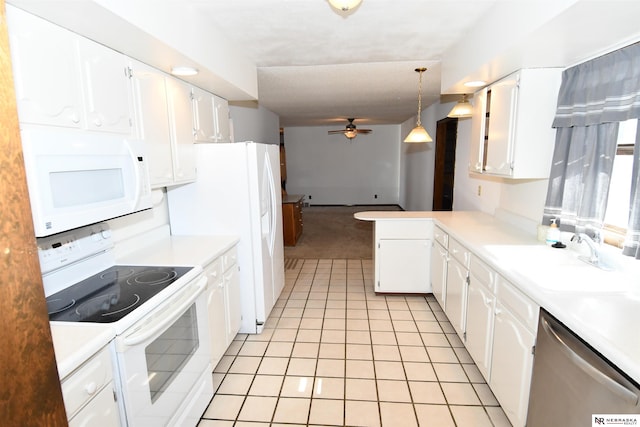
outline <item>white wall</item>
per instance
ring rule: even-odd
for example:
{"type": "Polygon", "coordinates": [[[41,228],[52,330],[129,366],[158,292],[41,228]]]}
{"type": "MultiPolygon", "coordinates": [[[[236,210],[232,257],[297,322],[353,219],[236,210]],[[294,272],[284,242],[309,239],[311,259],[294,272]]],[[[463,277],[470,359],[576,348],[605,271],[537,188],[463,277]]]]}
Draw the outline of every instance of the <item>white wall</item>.
{"type": "Polygon", "coordinates": [[[399,204],[400,125],[382,125],[366,126],[374,131],[368,135],[360,135],[349,142],[343,135],[328,135],[328,130],[337,129],[339,126],[289,127],[284,129],[284,140],[287,162],[287,193],[292,194],[304,194],[311,205],[352,205],[375,204],[399,204]]]}
{"type": "Polygon", "coordinates": [[[244,141],[251,141],[263,143],[276,144],[280,144],[279,123],[279,116],[267,109],[252,102],[245,103],[236,103],[230,104],[230,114],[232,122],[233,141],[237,142],[244,141]]]}

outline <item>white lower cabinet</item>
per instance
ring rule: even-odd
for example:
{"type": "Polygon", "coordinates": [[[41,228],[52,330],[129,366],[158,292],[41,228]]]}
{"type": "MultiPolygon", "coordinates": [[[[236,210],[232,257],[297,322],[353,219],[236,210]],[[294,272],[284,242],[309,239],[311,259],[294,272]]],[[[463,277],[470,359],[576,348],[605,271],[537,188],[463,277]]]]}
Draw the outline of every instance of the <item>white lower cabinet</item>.
{"type": "Polygon", "coordinates": [[[466,324],[467,298],[469,272],[468,270],[470,255],[469,251],[457,241],[449,238],[449,258],[447,266],[446,301],[445,312],[456,332],[464,340],[466,324]]]}
{"type": "Polygon", "coordinates": [[[114,395],[113,382],[113,371],[109,349],[105,347],[83,364],[76,370],[62,380],[61,385],[65,408],[70,426],[120,426],[120,417],[114,395]]]}
{"type": "Polygon", "coordinates": [[[433,292],[481,373],[486,380],[508,418],[514,427],[524,427],[526,421],[538,318],[540,307],[497,273],[490,265],[481,260],[457,241],[435,226],[434,249],[431,260],[433,292]],[[439,232],[448,236],[438,238],[439,232]],[[448,250],[443,247],[443,242],[447,242],[448,250]]]}
{"type": "Polygon", "coordinates": [[[433,294],[443,310],[446,309],[446,299],[445,301],[447,278],[448,250],[441,244],[437,241],[435,241],[433,245],[431,256],[431,281],[433,294]]]}
{"type": "Polygon", "coordinates": [[[205,273],[208,279],[208,314],[212,354],[211,360],[212,368],[216,367],[240,328],[241,318],[239,278],[237,273],[236,248],[234,247],[205,267],[205,273]]]}
{"type": "Polygon", "coordinates": [[[467,309],[465,343],[468,351],[485,379],[489,380],[491,364],[495,301],[495,274],[489,267],[472,255],[470,264],[467,303],[467,309]]]}
{"type": "Polygon", "coordinates": [[[497,291],[497,300],[494,319],[493,352],[489,385],[500,403],[504,411],[514,427],[520,427],[525,425],[528,405],[536,335],[536,324],[539,311],[539,306],[518,291],[509,283],[502,278],[498,276],[497,291]]]}
{"type": "Polygon", "coordinates": [[[432,220],[390,220],[388,221],[375,221],[375,247],[374,251],[375,265],[375,292],[390,293],[431,293],[431,281],[430,264],[432,244],[433,224],[432,220]]]}

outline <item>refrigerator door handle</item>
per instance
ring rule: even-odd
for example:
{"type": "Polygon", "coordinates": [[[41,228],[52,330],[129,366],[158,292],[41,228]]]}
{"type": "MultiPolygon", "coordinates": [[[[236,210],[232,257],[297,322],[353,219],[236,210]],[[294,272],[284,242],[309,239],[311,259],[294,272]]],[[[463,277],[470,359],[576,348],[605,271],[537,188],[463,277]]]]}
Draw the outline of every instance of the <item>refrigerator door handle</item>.
{"type": "Polygon", "coordinates": [[[274,176],[268,156],[268,151],[265,154],[265,165],[266,167],[269,196],[269,202],[268,213],[270,221],[269,228],[268,244],[270,255],[273,256],[275,248],[276,216],[277,209],[276,208],[276,197],[274,180],[274,176]]]}

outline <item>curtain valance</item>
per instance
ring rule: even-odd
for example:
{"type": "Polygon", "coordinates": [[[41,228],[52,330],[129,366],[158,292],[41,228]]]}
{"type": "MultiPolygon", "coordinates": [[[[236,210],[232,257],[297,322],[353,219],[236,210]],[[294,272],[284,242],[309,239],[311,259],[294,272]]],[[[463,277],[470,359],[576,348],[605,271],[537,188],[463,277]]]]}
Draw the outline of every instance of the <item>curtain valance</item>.
{"type": "Polygon", "coordinates": [[[604,123],[617,122],[640,117],[640,42],[567,69],[563,73],[562,85],[559,92],[557,112],[552,127],[563,127],[586,126],[604,123]]]}

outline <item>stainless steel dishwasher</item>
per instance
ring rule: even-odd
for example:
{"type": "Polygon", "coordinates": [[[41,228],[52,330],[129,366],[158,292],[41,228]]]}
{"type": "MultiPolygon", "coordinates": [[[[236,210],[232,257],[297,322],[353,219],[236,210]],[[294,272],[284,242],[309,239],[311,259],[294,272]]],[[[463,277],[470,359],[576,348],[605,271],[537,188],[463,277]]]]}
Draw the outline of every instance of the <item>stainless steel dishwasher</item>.
{"type": "Polygon", "coordinates": [[[639,403],[640,387],[616,368],[562,324],[545,311],[541,310],[539,321],[527,422],[526,427],[547,427],[551,426],[574,427],[581,427],[594,425],[594,414],[640,414],[640,407],[639,403]]]}

